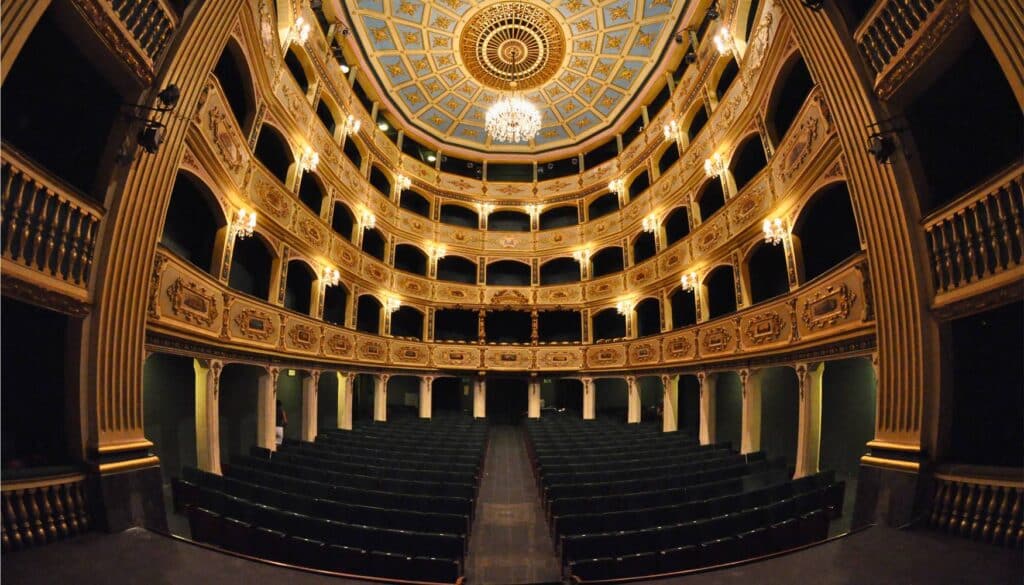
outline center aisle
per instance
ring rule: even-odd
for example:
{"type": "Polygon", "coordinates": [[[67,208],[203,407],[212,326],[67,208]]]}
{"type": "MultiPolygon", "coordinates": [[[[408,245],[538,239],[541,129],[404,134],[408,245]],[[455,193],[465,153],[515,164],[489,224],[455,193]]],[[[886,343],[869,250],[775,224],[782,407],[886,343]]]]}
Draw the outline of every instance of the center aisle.
{"type": "Polygon", "coordinates": [[[467,585],[557,582],[561,580],[559,563],[542,510],[526,448],[523,428],[519,426],[491,426],[484,473],[479,490],[475,519],[466,560],[465,575],[467,585]]]}

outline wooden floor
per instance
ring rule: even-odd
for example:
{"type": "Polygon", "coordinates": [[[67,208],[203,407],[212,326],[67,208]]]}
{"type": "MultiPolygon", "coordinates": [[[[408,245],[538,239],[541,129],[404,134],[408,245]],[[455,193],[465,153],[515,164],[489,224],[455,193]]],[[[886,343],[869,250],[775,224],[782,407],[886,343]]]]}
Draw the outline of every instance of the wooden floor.
{"type": "Polygon", "coordinates": [[[544,517],[525,445],[523,428],[519,426],[491,426],[487,456],[478,498],[473,529],[470,538],[465,575],[467,585],[540,583],[560,580],[559,562],[544,517]]]}

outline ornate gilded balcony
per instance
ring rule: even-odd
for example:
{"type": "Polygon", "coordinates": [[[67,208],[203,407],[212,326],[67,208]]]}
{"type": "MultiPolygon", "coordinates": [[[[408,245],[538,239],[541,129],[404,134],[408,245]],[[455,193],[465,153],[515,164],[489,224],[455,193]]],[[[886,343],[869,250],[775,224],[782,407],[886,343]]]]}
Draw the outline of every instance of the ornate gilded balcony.
{"type": "Polygon", "coordinates": [[[178,24],[178,16],[165,0],[74,0],[74,4],[103,42],[134,74],[144,87],[152,82],[161,57],[178,24]]]}

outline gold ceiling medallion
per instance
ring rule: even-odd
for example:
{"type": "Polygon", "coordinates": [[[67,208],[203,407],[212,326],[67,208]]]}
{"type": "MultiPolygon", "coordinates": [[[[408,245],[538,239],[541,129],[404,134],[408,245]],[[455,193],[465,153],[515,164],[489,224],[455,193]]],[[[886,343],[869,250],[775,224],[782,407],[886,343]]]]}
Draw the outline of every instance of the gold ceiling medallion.
{"type": "Polygon", "coordinates": [[[566,46],[564,34],[554,16],[542,7],[524,2],[510,1],[495,4],[480,11],[469,20],[461,33],[460,48],[462,59],[470,73],[485,86],[495,89],[507,89],[510,79],[516,79],[519,90],[526,90],[540,86],[552,78],[559,69],[565,56],[566,46]]]}

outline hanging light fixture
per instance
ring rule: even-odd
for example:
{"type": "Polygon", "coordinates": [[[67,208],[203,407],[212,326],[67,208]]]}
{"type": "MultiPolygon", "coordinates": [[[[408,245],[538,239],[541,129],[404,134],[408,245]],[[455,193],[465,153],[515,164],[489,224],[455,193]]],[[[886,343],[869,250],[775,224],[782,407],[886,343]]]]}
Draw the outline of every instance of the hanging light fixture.
{"type": "Polygon", "coordinates": [[[319,156],[317,152],[311,148],[313,147],[306,145],[299,159],[299,166],[305,171],[315,172],[319,162],[319,156]]]}
{"type": "Polygon", "coordinates": [[[410,188],[412,183],[410,178],[402,174],[398,174],[395,179],[395,185],[399,192],[406,190],[410,188]]]}
{"type": "Polygon", "coordinates": [[[781,218],[766,218],[763,222],[762,227],[765,242],[772,245],[777,245],[783,242],[786,232],[781,218]]]}
{"type": "Polygon", "coordinates": [[[401,300],[396,297],[390,296],[386,296],[384,302],[384,310],[388,313],[393,313],[398,310],[401,306],[401,300]]]}
{"type": "Polygon", "coordinates": [[[633,308],[633,304],[632,300],[622,300],[616,303],[616,307],[617,313],[624,316],[628,314],[633,308]]]}
{"type": "Polygon", "coordinates": [[[323,271],[323,278],[326,286],[338,286],[341,281],[341,276],[338,270],[329,266],[324,266],[323,271]]]}
{"type": "Polygon", "coordinates": [[[644,232],[652,233],[656,231],[658,224],[657,217],[653,214],[646,216],[642,221],[642,228],[644,232]]]}
{"type": "Polygon", "coordinates": [[[625,183],[624,179],[620,177],[620,178],[613,180],[609,182],[608,187],[609,191],[615,194],[620,197],[625,193],[625,183]]]}
{"type": "Polygon", "coordinates": [[[679,135],[679,128],[678,124],[676,120],[672,120],[663,126],[664,140],[669,141],[676,140],[679,135]]]}
{"type": "Polygon", "coordinates": [[[232,228],[237,238],[242,239],[249,237],[253,234],[257,219],[257,215],[254,211],[250,211],[243,208],[238,210],[232,222],[232,228]]]}
{"type": "Polygon", "coordinates": [[[367,208],[363,207],[360,211],[360,223],[364,229],[371,229],[375,228],[376,222],[376,218],[374,214],[367,208]]]}
{"type": "Polygon", "coordinates": [[[294,22],[292,27],[290,30],[290,35],[292,39],[300,44],[305,44],[309,37],[311,29],[310,25],[306,23],[303,17],[299,16],[294,22]]]}
{"type": "Polygon", "coordinates": [[[693,272],[681,274],[680,283],[681,287],[684,292],[690,292],[694,291],[697,284],[697,274],[693,272]]]}
{"type": "Polygon", "coordinates": [[[731,52],[733,45],[733,39],[727,26],[723,24],[713,38],[713,41],[720,55],[725,55],[731,52]]]}
{"type": "Polygon", "coordinates": [[[516,78],[518,74],[519,56],[517,50],[513,46],[510,50],[512,61],[512,74],[509,83],[510,93],[501,97],[487,112],[485,118],[485,126],[487,134],[496,142],[506,142],[510,143],[525,142],[533,139],[540,130],[542,121],[541,115],[537,108],[522,96],[518,89],[518,82],[516,78]]]}
{"type": "Polygon", "coordinates": [[[728,165],[724,158],[721,154],[716,152],[709,158],[705,160],[704,167],[706,176],[710,178],[722,176],[728,168],[728,165]]]}
{"type": "Polygon", "coordinates": [[[582,264],[588,262],[592,253],[588,247],[583,249],[577,250],[572,253],[573,259],[582,264]]]}
{"type": "Polygon", "coordinates": [[[432,242],[429,242],[426,247],[429,257],[435,260],[438,260],[445,257],[447,252],[446,245],[432,242]]]}
{"type": "Polygon", "coordinates": [[[361,126],[361,121],[356,118],[353,114],[349,114],[346,119],[343,126],[343,132],[345,136],[347,136],[358,133],[361,126]]]}

